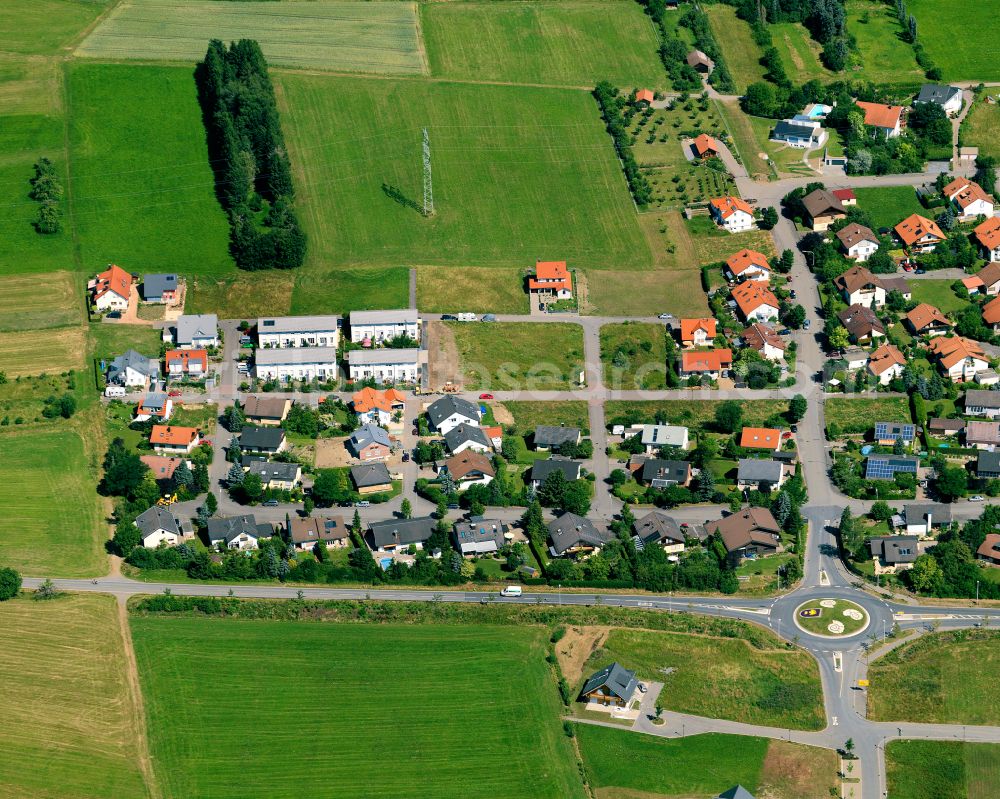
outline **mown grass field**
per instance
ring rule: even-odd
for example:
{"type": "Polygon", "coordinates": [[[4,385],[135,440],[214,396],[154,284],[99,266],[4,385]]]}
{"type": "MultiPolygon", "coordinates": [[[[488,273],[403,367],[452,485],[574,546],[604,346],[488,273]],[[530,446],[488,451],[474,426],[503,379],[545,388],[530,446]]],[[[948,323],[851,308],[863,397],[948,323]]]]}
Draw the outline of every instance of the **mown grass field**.
{"type": "MultiPolygon", "coordinates": [[[[716,410],[723,400],[694,399],[692,400],[656,400],[646,401],[614,400],[608,401],[605,405],[606,418],[609,426],[616,418],[635,415],[644,423],[653,423],[656,416],[661,413],[668,423],[703,429],[711,428],[716,410]]],[[[743,425],[762,426],[770,417],[787,412],[788,402],[783,400],[749,400],[740,402],[743,412],[743,425]]],[[[698,396],[700,392],[694,392],[694,396],[698,396]]]]}
{"type": "Polygon", "coordinates": [[[702,289],[698,270],[692,268],[687,270],[621,271],[587,270],[586,275],[586,313],[616,316],[627,315],[650,316],[669,311],[677,316],[699,316],[708,314],[707,297],[702,289]]]}
{"type": "Polygon", "coordinates": [[[886,748],[886,774],[888,795],[902,799],[937,799],[942,796],[951,799],[992,799],[1000,790],[1000,746],[993,744],[981,744],[975,743],[904,740],[889,742],[886,748]]]}
{"type": "Polygon", "coordinates": [[[869,669],[871,684],[868,695],[869,716],[877,720],[979,725],[1000,725],[1000,710],[995,703],[984,700],[978,675],[994,671],[1000,664],[1000,633],[993,631],[948,632],[925,636],[904,645],[873,661],[869,669]]]}
{"type": "Polygon", "coordinates": [[[694,244],[699,264],[706,265],[723,261],[743,248],[754,249],[770,257],[776,253],[770,232],[757,229],[735,234],[730,233],[716,226],[709,216],[697,216],[685,222],[694,244]]]}
{"type": "Polygon", "coordinates": [[[995,5],[974,0],[952,0],[944,5],[927,0],[914,0],[906,6],[918,21],[918,38],[936,65],[942,69],[946,81],[1000,81],[1000,68],[994,56],[997,9],[995,5]]]}
{"type": "Polygon", "coordinates": [[[345,313],[351,310],[361,310],[409,307],[409,270],[404,267],[386,267],[382,268],[339,269],[326,271],[317,268],[300,270],[295,276],[295,286],[293,291],[291,312],[295,314],[345,313]]]}
{"type": "Polygon", "coordinates": [[[472,268],[424,266],[417,268],[417,306],[422,311],[433,313],[449,313],[462,312],[512,314],[529,314],[529,300],[525,285],[524,273],[531,269],[472,268]]]}
{"type": "Polygon", "coordinates": [[[194,61],[203,57],[210,39],[234,40],[247,37],[258,41],[270,65],[324,70],[397,74],[420,74],[425,71],[414,3],[369,3],[346,0],[317,0],[307,3],[242,2],[221,4],[212,0],[190,0],[181,4],[171,0],[125,0],[88,35],[74,53],[78,56],[114,60],[124,59],[194,61]]]}
{"type": "MultiPolygon", "coordinates": [[[[981,155],[996,157],[1000,156],[1000,105],[983,102],[976,102],[963,123],[962,130],[962,140],[964,146],[978,146],[981,155]]],[[[986,91],[996,92],[995,88],[986,91]]]]}
{"type": "Polygon", "coordinates": [[[584,435],[589,435],[589,417],[587,403],[582,401],[553,402],[517,401],[509,401],[501,404],[511,413],[518,434],[523,435],[533,432],[537,425],[561,425],[579,427],[584,435]]]}
{"type": "Polygon", "coordinates": [[[873,430],[876,421],[897,421],[910,423],[911,419],[909,404],[907,397],[855,398],[830,397],[824,403],[825,420],[827,425],[836,424],[843,433],[862,433],[873,430]]]}
{"type": "Polygon", "coordinates": [[[109,0],[9,0],[0,5],[0,51],[27,54],[48,54],[66,46],[96,18],[107,7],[109,0]]]}
{"type": "Polygon", "coordinates": [[[456,624],[382,625],[133,617],[131,623],[149,721],[152,750],[166,797],[225,799],[361,796],[390,799],[433,795],[442,799],[584,797],[570,745],[559,720],[562,707],[545,657],[548,634],[543,628],[485,627],[456,624]],[[299,674],[295,691],[270,690],[267,674],[281,680],[299,674]],[[220,680],[222,674],[257,675],[253,679],[220,680]],[[516,679],[497,679],[502,674],[517,674],[516,679]]]}
{"type": "Polygon", "coordinates": [[[450,78],[505,81],[526,84],[549,84],[589,87],[604,79],[623,87],[662,88],[667,80],[657,55],[658,44],[654,27],[638,4],[589,0],[544,0],[540,2],[495,3],[491,2],[428,3],[420,5],[422,29],[433,75],[450,78]]]}
{"type": "Polygon", "coordinates": [[[665,328],[660,324],[627,323],[604,325],[600,330],[601,358],[604,370],[604,385],[614,390],[651,389],[662,389],[666,387],[666,363],[665,328]],[[621,365],[615,363],[616,357],[621,365]]]}
{"type": "Polygon", "coordinates": [[[813,39],[808,30],[800,23],[775,23],[768,25],[774,45],[780,55],[787,74],[796,76],[795,80],[801,82],[816,79],[824,81],[836,79],[836,74],[827,69],[820,60],[821,45],[813,39]]]}
{"type": "Polygon", "coordinates": [[[25,433],[7,432],[0,435],[0,507],[4,507],[4,523],[0,532],[0,562],[30,575],[69,577],[84,577],[104,573],[106,567],[102,544],[106,530],[100,501],[96,493],[96,477],[79,434],[71,430],[34,430],[25,433]]]}
{"type": "Polygon", "coordinates": [[[91,357],[110,360],[130,348],[148,357],[158,357],[161,349],[162,335],[158,328],[140,325],[124,325],[105,323],[94,323],[89,326],[90,352],[91,357]]]}
{"type": "Polygon", "coordinates": [[[769,179],[773,174],[772,168],[764,158],[766,150],[761,148],[758,136],[751,123],[751,118],[742,112],[737,101],[715,101],[731,137],[730,147],[734,149],[749,173],[755,179],[769,179]]]}
{"type": "Polygon", "coordinates": [[[857,207],[868,213],[876,230],[881,227],[893,227],[914,212],[933,219],[934,213],[921,205],[913,188],[909,186],[856,188],[857,207]]]}
{"type": "Polygon", "coordinates": [[[126,662],[114,598],[103,595],[72,595],[41,603],[25,598],[0,604],[0,701],[3,705],[5,722],[0,729],[0,794],[7,796],[30,796],[42,799],[93,799],[100,796],[139,799],[149,795],[139,770],[134,711],[126,673],[126,662]]]}
{"type": "Polygon", "coordinates": [[[85,351],[85,329],[81,326],[36,331],[0,332],[0,371],[4,371],[9,378],[26,375],[37,375],[49,372],[61,372],[80,368],[84,365],[85,351]]]}
{"type": "Polygon", "coordinates": [[[752,724],[799,729],[821,729],[825,723],[821,685],[815,661],[803,651],[783,649],[758,650],[741,640],[684,635],[632,629],[613,629],[599,651],[592,658],[584,672],[588,675],[616,660],[641,678],[665,683],[659,699],[667,710],[714,718],[723,718],[752,724]],[[661,671],[672,667],[674,672],[665,676],[661,671]],[[709,670],[703,666],[707,663],[713,664],[709,670]]]}
{"type": "Polygon", "coordinates": [[[394,266],[402,264],[531,267],[538,258],[564,259],[573,267],[642,268],[652,264],[622,175],[592,99],[587,93],[555,89],[307,76],[287,73],[276,76],[283,123],[291,155],[302,222],[310,238],[306,269],[319,274],[346,266],[394,266]],[[436,215],[426,219],[415,206],[422,202],[421,129],[426,126],[430,135],[436,215]]]}
{"type": "Polygon", "coordinates": [[[73,181],[73,204],[83,268],[91,273],[111,262],[134,272],[178,272],[185,275],[223,275],[236,270],[228,253],[228,221],[213,192],[214,178],[209,166],[205,137],[190,67],[115,65],[72,62],[68,65],[69,133],[73,181]]]}
{"type": "Polygon", "coordinates": [[[925,302],[933,305],[946,314],[950,312],[957,311],[969,305],[970,301],[968,297],[960,298],[951,288],[953,281],[949,280],[914,280],[910,282],[913,300],[917,302],[925,302]]]}
{"type": "Polygon", "coordinates": [[[42,276],[30,275],[0,275],[0,332],[32,330],[82,324],[84,319],[84,300],[82,294],[82,284],[78,286],[76,276],[70,272],[54,272],[42,276]]]}
{"type": "Polygon", "coordinates": [[[730,6],[720,5],[711,5],[705,7],[716,40],[723,49],[725,61],[736,85],[737,93],[743,93],[749,84],[762,80],[766,69],[760,65],[761,51],[754,40],[749,24],[736,16],[735,9],[730,6]]]}
{"type": "Polygon", "coordinates": [[[836,755],[828,750],[754,737],[708,734],[676,739],[662,738],[609,728],[576,724],[576,734],[589,781],[601,799],[637,799],[644,797],[674,797],[715,796],[738,783],[756,795],[780,799],[815,799],[836,784],[836,755]]]}
{"type": "Polygon", "coordinates": [[[458,353],[464,388],[468,390],[564,390],[578,386],[579,373],[583,368],[584,349],[582,329],[579,325],[567,323],[534,324],[530,323],[472,323],[444,322],[454,338],[458,353]]]}
{"type": "MultiPolygon", "coordinates": [[[[856,37],[861,63],[847,73],[853,77],[877,83],[902,84],[918,84],[924,81],[924,73],[917,63],[911,46],[902,40],[902,30],[897,20],[894,7],[874,0],[847,0],[846,4],[848,33],[856,37]]],[[[921,27],[917,35],[925,45],[924,36],[925,28],[921,27]]],[[[908,7],[908,11],[915,14],[915,8],[908,7]]]]}

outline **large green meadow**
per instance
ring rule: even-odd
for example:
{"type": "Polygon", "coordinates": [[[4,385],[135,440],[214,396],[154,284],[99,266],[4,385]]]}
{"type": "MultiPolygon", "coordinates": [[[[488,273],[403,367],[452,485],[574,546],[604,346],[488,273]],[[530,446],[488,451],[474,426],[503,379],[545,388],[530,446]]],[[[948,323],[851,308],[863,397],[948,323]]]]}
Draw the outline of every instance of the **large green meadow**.
{"type": "Polygon", "coordinates": [[[1000,790],[1000,746],[992,744],[964,743],[960,741],[932,741],[902,740],[890,742],[885,748],[888,796],[900,799],[993,799],[1000,790]]]}
{"type": "Polygon", "coordinates": [[[995,57],[998,7],[994,3],[977,0],[949,0],[946,4],[929,0],[910,0],[907,4],[908,11],[916,17],[918,24],[918,38],[935,64],[942,69],[945,80],[956,81],[988,82],[1000,80],[1000,65],[995,57]]]}
{"type": "Polygon", "coordinates": [[[278,75],[283,123],[295,173],[301,218],[311,241],[305,269],[320,271],[347,266],[428,265],[529,267],[539,258],[565,259],[575,266],[611,269],[649,267],[651,258],[611,145],[590,95],[570,90],[416,81],[391,81],[283,73],[278,75]],[[430,219],[421,215],[422,191],[421,130],[426,126],[430,136],[435,213],[430,219]]]}
{"type": "Polygon", "coordinates": [[[539,2],[477,2],[421,3],[421,26],[425,38],[432,75],[463,80],[508,81],[525,84],[552,84],[590,88],[603,79],[624,87],[661,88],[667,79],[656,53],[658,45],[654,26],[638,3],[583,0],[543,0],[539,2]]]}
{"type": "Polygon", "coordinates": [[[434,624],[419,626],[250,621],[203,618],[132,617],[131,623],[149,723],[153,758],[165,797],[228,799],[367,796],[400,799],[407,797],[536,799],[584,797],[571,746],[559,720],[561,705],[549,664],[545,661],[547,633],[542,627],[521,628],[434,624]]]}

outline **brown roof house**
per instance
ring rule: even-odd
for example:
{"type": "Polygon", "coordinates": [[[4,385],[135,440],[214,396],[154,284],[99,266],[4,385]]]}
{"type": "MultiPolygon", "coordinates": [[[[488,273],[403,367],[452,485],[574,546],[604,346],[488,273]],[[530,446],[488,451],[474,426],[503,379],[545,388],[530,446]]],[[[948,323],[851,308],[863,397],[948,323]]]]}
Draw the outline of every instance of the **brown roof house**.
{"type": "Polygon", "coordinates": [[[274,397],[262,397],[254,395],[246,398],[243,408],[244,417],[254,424],[266,426],[280,426],[281,422],[285,420],[290,410],[292,403],[290,399],[274,397]]]}
{"type": "Polygon", "coordinates": [[[850,305],[862,305],[866,307],[876,308],[884,305],[888,290],[884,281],[863,266],[853,266],[834,279],[834,285],[840,290],[845,301],[850,305]]]}
{"type": "Polygon", "coordinates": [[[787,345],[784,339],[769,325],[757,322],[753,324],[741,333],[741,338],[745,345],[757,351],[766,360],[778,362],[784,360],[785,350],[787,345]]]}
{"type": "Polygon", "coordinates": [[[350,529],[345,523],[343,518],[339,516],[324,517],[290,518],[288,532],[295,548],[301,550],[310,550],[318,543],[323,543],[328,548],[340,548],[347,547],[350,542],[350,529]]]}
{"type": "Polygon", "coordinates": [[[745,509],[719,520],[707,523],[706,530],[710,535],[718,532],[732,565],[738,565],[743,559],[752,559],[777,553],[784,550],[781,544],[781,528],[769,510],[754,507],[745,509]]]}
{"type": "Polygon", "coordinates": [[[1000,443],[1000,422],[992,421],[968,421],[965,428],[965,439],[966,447],[984,450],[994,451],[1000,443]]]}
{"type": "Polygon", "coordinates": [[[867,366],[868,370],[878,381],[880,385],[887,385],[901,375],[906,364],[906,359],[898,348],[894,345],[886,343],[882,345],[870,354],[867,366]]]}
{"type": "Polygon", "coordinates": [[[836,235],[847,257],[861,263],[867,261],[877,250],[879,246],[879,239],[871,229],[857,223],[851,223],[842,228],[836,235]]]}
{"type": "Polygon", "coordinates": [[[472,449],[468,449],[447,459],[441,467],[438,473],[447,473],[455,483],[458,490],[462,491],[473,485],[488,485],[495,478],[495,471],[490,459],[485,455],[472,449]]]}
{"type": "Polygon", "coordinates": [[[815,231],[826,231],[835,222],[846,217],[846,212],[841,201],[830,192],[824,189],[817,189],[803,197],[801,201],[806,214],[805,222],[815,231]]]}
{"type": "Polygon", "coordinates": [[[847,330],[851,339],[858,344],[865,344],[872,343],[875,339],[885,337],[886,333],[885,326],[873,309],[861,304],[855,304],[838,313],[838,318],[847,330]]]}
{"type": "Polygon", "coordinates": [[[907,326],[914,334],[932,337],[944,335],[950,332],[953,324],[937,308],[927,303],[921,303],[906,314],[904,318],[907,326]]]}
{"type": "Polygon", "coordinates": [[[710,73],[714,67],[714,62],[703,52],[697,49],[695,49],[688,53],[686,58],[687,64],[699,72],[706,73],[710,73]]]}
{"type": "Polygon", "coordinates": [[[994,566],[1000,565],[1000,534],[995,533],[991,533],[986,535],[983,542],[977,550],[976,556],[994,566]]]}

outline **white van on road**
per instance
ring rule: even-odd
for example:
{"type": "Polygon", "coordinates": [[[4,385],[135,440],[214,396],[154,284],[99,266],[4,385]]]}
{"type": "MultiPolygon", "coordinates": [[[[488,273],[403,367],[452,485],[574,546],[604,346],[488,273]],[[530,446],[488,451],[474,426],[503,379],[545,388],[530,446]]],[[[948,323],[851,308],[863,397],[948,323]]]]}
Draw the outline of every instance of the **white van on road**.
{"type": "Polygon", "coordinates": [[[506,597],[518,597],[522,596],[523,591],[521,586],[506,586],[501,591],[501,596],[506,597]]]}

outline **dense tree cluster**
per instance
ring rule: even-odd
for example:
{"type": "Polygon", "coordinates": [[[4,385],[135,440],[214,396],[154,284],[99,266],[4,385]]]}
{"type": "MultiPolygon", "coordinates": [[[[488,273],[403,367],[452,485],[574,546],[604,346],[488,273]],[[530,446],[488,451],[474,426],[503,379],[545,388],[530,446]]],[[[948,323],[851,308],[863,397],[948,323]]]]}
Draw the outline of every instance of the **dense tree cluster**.
{"type": "Polygon", "coordinates": [[[227,47],[219,40],[211,40],[204,60],[198,64],[195,74],[219,199],[228,212],[231,226],[231,252],[241,269],[292,268],[302,265],[306,249],[306,239],[292,207],[293,191],[290,164],[284,143],[273,89],[264,58],[257,41],[243,39],[227,47]]]}
{"type": "Polygon", "coordinates": [[[34,164],[34,175],[30,180],[31,188],[29,192],[29,197],[39,203],[38,216],[34,224],[36,231],[41,234],[49,235],[61,232],[62,228],[62,211],[60,205],[64,192],[63,187],[53,164],[49,159],[44,157],[34,164]]]}
{"type": "Polygon", "coordinates": [[[630,137],[622,112],[628,101],[615,86],[606,81],[601,81],[595,88],[593,94],[598,103],[608,131],[612,138],[634,200],[639,207],[646,207],[652,198],[652,188],[646,178],[641,172],[632,151],[630,137]]]}
{"type": "Polygon", "coordinates": [[[689,29],[693,34],[697,47],[702,51],[715,63],[708,80],[721,94],[732,94],[736,92],[736,87],[725,61],[724,55],[713,34],[707,15],[701,7],[693,4],[688,6],[680,17],[679,24],[689,29]]]}

